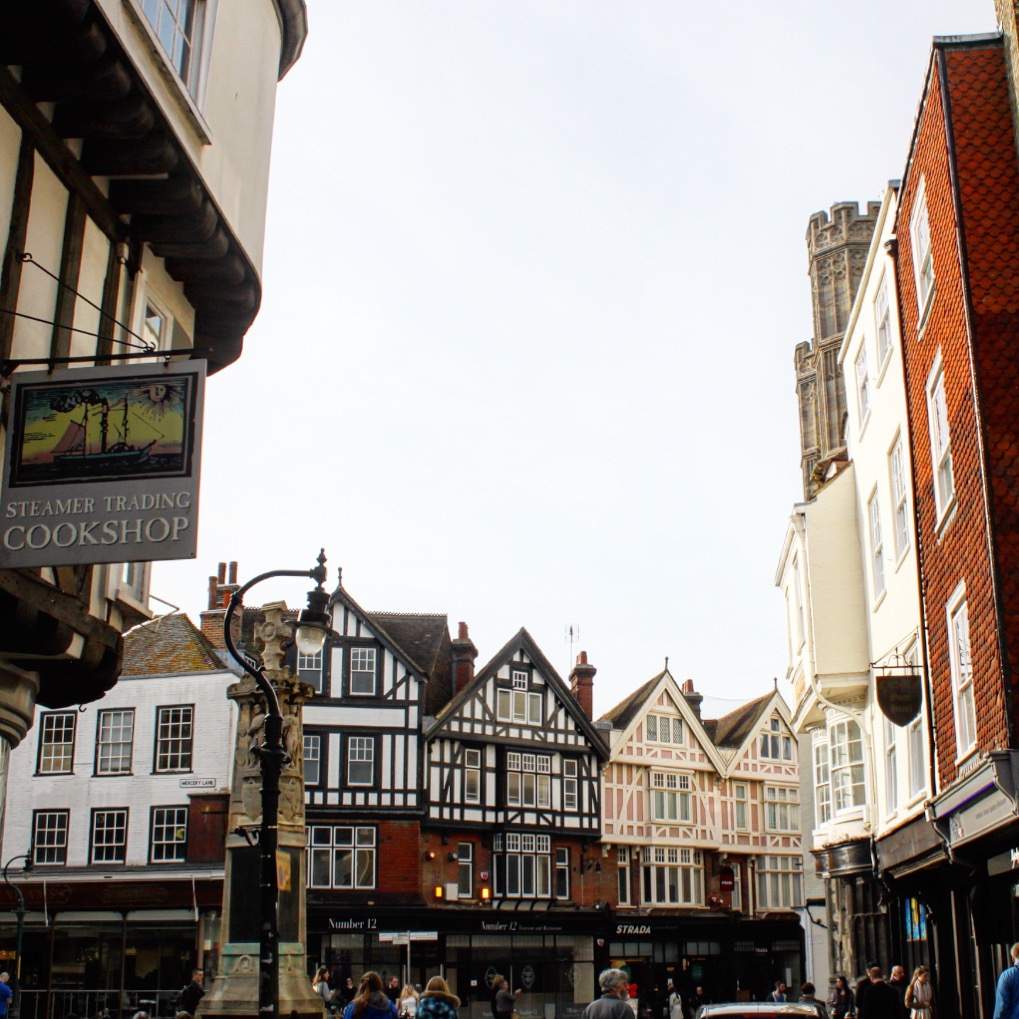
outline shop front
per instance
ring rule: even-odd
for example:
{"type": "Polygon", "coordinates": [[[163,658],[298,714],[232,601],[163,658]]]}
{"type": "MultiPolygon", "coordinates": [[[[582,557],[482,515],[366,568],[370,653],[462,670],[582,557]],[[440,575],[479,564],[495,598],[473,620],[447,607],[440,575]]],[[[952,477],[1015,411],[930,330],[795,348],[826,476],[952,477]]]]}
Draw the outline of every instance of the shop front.
{"type": "Polygon", "coordinates": [[[608,964],[606,912],[599,910],[508,911],[489,907],[462,910],[429,908],[326,909],[310,905],[308,911],[308,965],[327,965],[334,984],[350,975],[356,984],[364,970],[376,970],[387,984],[394,975],[402,985],[409,983],[423,988],[431,976],[442,975],[462,1002],[461,1016],[490,1017],[494,978],[502,974],[519,994],[516,1009],[522,1019],[574,1019],[595,996],[597,970],[608,964]],[[597,962],[597,940],[601,942],[604,964],[597,962]]]}

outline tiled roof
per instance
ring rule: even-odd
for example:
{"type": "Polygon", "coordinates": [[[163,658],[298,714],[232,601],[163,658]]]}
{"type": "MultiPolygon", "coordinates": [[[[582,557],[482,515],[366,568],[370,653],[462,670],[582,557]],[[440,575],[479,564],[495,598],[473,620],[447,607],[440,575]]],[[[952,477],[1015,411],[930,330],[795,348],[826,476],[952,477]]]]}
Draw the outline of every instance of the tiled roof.
{"type": "Polygon", "coordinates": [[[739,747],[760,719],[761,715],[772,698],[772,693],[749,702],[717,720],[705,721],[704,726],[716,747],[739,747]]]}
{"type": "Polygon", "coordinates": [[[448,617],[444,614],[376,612],[368,612],[368,618],[377,624],[412,660],[419,670],[427,676],[431,676],[442,669],[444,662],[448,663],[450,651],[449,644],[448,617]]]}
{"type": "Polygon", "coordinates": [[[184,613],[174,613],[151,620],[132,629],[124,636],[123,676],[163,675],[176,673],[213,671],[226,668],[209,641],[184,613]]]}
{"type": "Polygon", "coordinates": [[[621,730],[626,728],[640,710],[646,698],[666,673],[662,672],[657,675],[638,688],[617,705],[601,716],[600,721],[610,721],[615,729],[621,730]]]}

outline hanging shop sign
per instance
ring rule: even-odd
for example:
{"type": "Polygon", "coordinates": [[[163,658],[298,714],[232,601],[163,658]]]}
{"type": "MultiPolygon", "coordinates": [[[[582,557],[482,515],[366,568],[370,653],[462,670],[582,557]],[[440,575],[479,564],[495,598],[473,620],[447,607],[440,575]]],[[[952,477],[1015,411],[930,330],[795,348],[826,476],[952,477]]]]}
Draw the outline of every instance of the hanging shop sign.
{"type": "Polygon", "coordinates": [[[896,726],[905,727],[919,715],[922,705],[922,676],[918,673],[879,674],[875,678],[878,705],[885,716],[896,726]]]}
{"type": "Polygon", "coordinates": [[[0,567],[51,566],[193,558],[196,554],[201,438],[206,362],[193,360],[155,365],[127,365],[13,374],[1,493],[0,567]]]}

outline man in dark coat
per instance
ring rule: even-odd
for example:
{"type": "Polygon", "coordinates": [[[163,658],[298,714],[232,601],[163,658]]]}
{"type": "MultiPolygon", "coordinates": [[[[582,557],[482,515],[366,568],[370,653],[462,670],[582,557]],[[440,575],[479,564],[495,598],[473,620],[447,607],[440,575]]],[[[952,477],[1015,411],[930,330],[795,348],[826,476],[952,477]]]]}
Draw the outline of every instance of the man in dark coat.
{"type": "Polygon", "coordinates": [[[618,969],[608,969],[599,974],[599,984],[603,995],[588,1005],[584,1011],[582,1019],[632,1019],[633,1013],[628,1003],[629,997],[628,975],[623,971],[618,969]]]}
{"type": "Polygon", "coordinates": [[[875,967],[869,972],[870,982],[865,995],[865,1008],[860,1006],[858,996],[858,1013],[861,1019],[902,1019],[902,1003],[899,998],[897,991],[885,981],[880,967],[875,967]]]}
{"type": "Polygon", "coordinates": [[[178,1000],[178,1010],[194,1015],[199,1002],[205,993],[202,983],[203,973],[202,969],[193,969],[191,982],[183,988],[178,1000]]]}

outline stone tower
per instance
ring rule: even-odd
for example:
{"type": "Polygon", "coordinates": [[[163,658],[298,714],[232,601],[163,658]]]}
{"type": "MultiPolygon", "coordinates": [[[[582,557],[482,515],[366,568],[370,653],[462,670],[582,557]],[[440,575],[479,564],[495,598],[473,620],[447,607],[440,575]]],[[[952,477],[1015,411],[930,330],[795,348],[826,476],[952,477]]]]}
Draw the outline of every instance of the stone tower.
{"type": "Polygon", "coordinates": [[[810,217],[806,238],[808,250],[813,312],[813,342],[805,341],[796,346],[795,365],[801,439],[801,464],[805,499],[812,498],[823,479],[829,463],[845,451],[843,432],[846,403],[845,389],[838,354],[867,257],[880,206],[878,202],[868,202],[866,213],[861,214],[856,202],[833,204],[830,213],[818,212],[810,217]]]}

